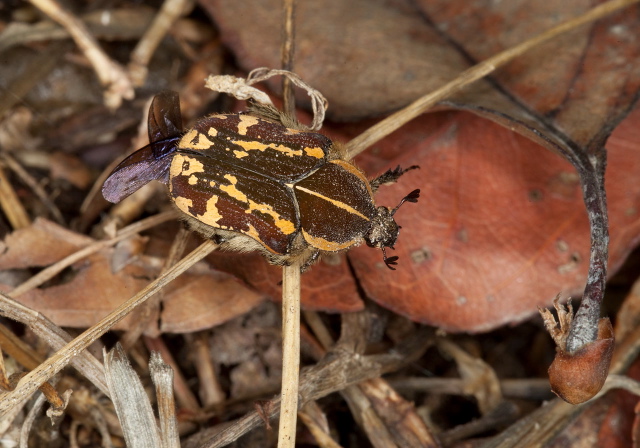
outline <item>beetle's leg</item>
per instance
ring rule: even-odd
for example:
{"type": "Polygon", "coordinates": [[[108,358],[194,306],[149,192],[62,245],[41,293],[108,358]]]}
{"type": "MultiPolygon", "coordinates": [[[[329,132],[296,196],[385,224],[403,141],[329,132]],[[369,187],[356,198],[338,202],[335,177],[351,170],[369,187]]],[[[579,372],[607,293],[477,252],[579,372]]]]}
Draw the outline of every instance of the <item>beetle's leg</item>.
{"type": "Polygon", "coordinates": [[[370,184],[373,192],[375,193],[376,191],[381,185],[395,183],[402,175],[408,171],[419,168],[416,164],[405,169],[402,169],[399,165],[394,169],[390,169],[376,178],[371,181],[370,184]]]}
{"type": "Polygon", "coordinates": [[[314,263],[315,263],[318,258],[320,253],[318,250],[314,250],[311,254],[303,263],[301,267],[301,273],[303,273],[310,268],[310,266],[314,263]]]}

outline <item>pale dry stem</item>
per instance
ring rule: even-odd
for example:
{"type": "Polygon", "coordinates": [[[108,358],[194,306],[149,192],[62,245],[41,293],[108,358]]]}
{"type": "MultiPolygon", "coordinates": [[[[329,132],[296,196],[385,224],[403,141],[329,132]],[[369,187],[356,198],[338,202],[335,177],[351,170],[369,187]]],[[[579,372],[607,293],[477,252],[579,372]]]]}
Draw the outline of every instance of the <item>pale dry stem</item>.
{"type": "Polygon", "coordinates": [[[137,44],[131,55],[131,59],[128,67],[131,78],[135,86],[142,86],[147,78],[148,70],[148,65],[155,51],[164,37],[178,18],[182,15],[191,0],[165,0],[150,26],[137,44]]]}
{"type": "Polygon", "coordinates": [[[6,175],[2,164],[0,164],[0,207],[14,230],[28,227],[31,223],[28,215],[6,175]]]}
{"type": "Polygon", "coordinates": [[[278,448],[291,448],[295,447],[296,423],[297,419],[299,386],[300,350],[300,272],[301,266],[300,262],[295,262],[290,265],[283,267],[282,310],[283,328],[283,366],[281,396],[281,409],[278,439],[278,448]]]}
{"type": "Polygon", "coordinates": [[[31,3],[41,10],[53,20],[57,22],[67,30],[80,49],[90,62],[101,83],[106,89],[104,93],[105,105],[111,109],[117,109],[124,99],[133,99],[134,95],[133,86],[125,69],[105,54],[82,21],[66,10],[56,0],[30,0],[31,3]]]}
{"type": "MultiPolygon", "coordinates": [[[[285,0],[282,2],[283,10],[283,19],[281,55],[282,67],[283,70],[294,71],[295,41],[295,20],[296,0],[285,0]]],[[[283,108],[284,112],[291,116],[295,116],[295,99],[292,82],[289,78],[285,76],[282,81],[283,93],[283,108]]]]}

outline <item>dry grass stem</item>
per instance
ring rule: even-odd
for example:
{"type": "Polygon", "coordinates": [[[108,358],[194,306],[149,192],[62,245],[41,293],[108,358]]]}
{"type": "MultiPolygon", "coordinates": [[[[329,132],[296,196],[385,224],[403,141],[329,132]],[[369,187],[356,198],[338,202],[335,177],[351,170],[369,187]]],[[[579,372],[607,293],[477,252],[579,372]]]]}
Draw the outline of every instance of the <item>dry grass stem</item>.
{"type": "Polygon", "coordinates": [[[291,448],[295,446],[296,427],[298,404],[300,356],[300,270],[301,266],[299,262],[295,262],[290,265],[283,267],[282,310],[283,328],[283,366],[281,396],[281,410],[278,439],[278,448],[291,448]]]}
{"type": "Polygon", "coordinates": [[[207,408],[224,403],[226,398],[225,393],[220,384],[210,352],[209,339],[209,332],[200,332],[187,338],[189,342],[193,347],[194,363],[197,373],[199,388],[199,396],[203,407],[207,408]]]}
{"type": "Polygon", "coordinates": [[[25,282],[13,289],[8,295],[16,297],[41,285],[52,278],[66,268],[86,257],[103,249],[114,245],[118,242],[150,228],[177,217],[176,211],[167,211],[147,218],[120,230],[114,238],[94,243],[68,256],[43,270],[25,282]]]}
{"type": "MultiPolygon", "coordinates": [[[[281,56],[281,69],[293,72],[295,51],[295,16],[296,0],[285,0],[282,2],[283,8],[283,18],[281,56]]],[[[283,77],[282,85],[283,89],[283,108],[284,112],[291,116],[295,116],[295,99],[292,81],[287,77],[283,77]]]]}
{"type": "Polygon", "coordinates": [[[49,199],[48,195],[45,191],[35,179],[7,152],[3,152],[2,157],[3,161],[33,192],[40,200],[43,205],[48,209],[50,214],[56,222],[62,225],[64,224],[64,219],[60,211],[53,201],[49,199]]]}
{"type": "Polygon", "coordinates": [[[186,8],[190,4],[190,0],[165,0],[150,26],[137,44],[131,55],[131,60],[128,67],[131,78],[135,86],[142,86],[147,78],[148,70],[148,64],[161,41],[178,18],[182,15],[186,8]]]}
{"type": "Polygon", "coordinates": [[[29,217],[21,202],[18,198],[12,185],[9,181],[5,173],[4,167],[0,163],[0,206],[11,226],[15,230],[27,227],[29,226],[31,222],[29,217]]]}
{"type": "Polygon", "coordinates": [[[109,58],[102,50],[95,39],[89,32],[83,22],[67,11],[55,0],[30,0],[31,3],[41,10],[53,20],[57,22],[67,30],[80,49],[90,62],[102,85],[106,87],[104,94],[105,105],[112,109],[118,109],[123,99],[134,99],[134,90],[126,70],[117,63],[109,58]]]}
{"type": "Polygon", "coordinates": [[[161,338],[155,338],[145,337],[144,340],[149,351],[156,352],[164,360],[163,362],[167,364],[172,368],[173,376],[173,386],[178,404],[182,408],[194,414],[201,413],[201,408],[195,395],[190,388],[187,380],[183,374],[178,363],[172,355],[170,351],[161,338]]]}
{"type": "Polygon", "coordinates": [[[348,157],[350,159],[434,106],[440,101],[451,96],[466,86],[488,75],[497,69],[533,48],[561,34],[604,17],[618,10],[638,2],[639,0],[612,0],[595,7],[582,15],[559,25],[520,44],[512,47],[489,58],[466,70],[457,77],[440,88],[420,98],[404,108],[379,122],[349,142],[346,146],[348,157]]]}
{"type": "Polygon", "coordinates": [[[162,357],[156,352],[152,352],[149,365],[151,378],[155,386],[159,420],[160,424],[161,448],[180,448],[180,443],[177,424],[175,402],[173,394],[173,371],[171,367],[163,362],[162,357]]]}

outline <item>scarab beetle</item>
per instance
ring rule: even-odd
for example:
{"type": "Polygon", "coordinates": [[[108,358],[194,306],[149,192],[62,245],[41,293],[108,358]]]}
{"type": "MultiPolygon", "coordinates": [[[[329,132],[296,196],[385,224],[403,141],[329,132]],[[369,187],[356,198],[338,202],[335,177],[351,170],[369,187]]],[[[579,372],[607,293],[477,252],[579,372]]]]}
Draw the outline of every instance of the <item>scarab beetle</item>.
{"type": "Polygon", "coordinates": [[[274,108],[261,106],[250,113],[212,115],[200,120],[190,130],[183,132],[177,92],[163,92],[153,99],[149,112],[148,127],[150,144],[135,152],[118,165],[106,180],[102,190],[104,197],[111,202],[117,203],[153,179],[168,184],[171,199],[194,230],[221,243],[222,248],[241,251],[261,250],[273,264],[286,264],[300,256],[306,268],[322,252],[333,252],[343,250],[362,242],[382,250],[385,264],[392,270],[398,257],[387,257],[385,248],[394,246],[400,229],[392,216],[404,202],[417,202],[420,190],[415,190],[401,200],[396,208],[375,207],[373,194],[381,184],[395,182],[404,172],[414,168],[390,170],[370,182],[359,169],[342,158],[340,147],[324,135],[294,128],[300,125],[293,119],[287,118],[274,108]]]}

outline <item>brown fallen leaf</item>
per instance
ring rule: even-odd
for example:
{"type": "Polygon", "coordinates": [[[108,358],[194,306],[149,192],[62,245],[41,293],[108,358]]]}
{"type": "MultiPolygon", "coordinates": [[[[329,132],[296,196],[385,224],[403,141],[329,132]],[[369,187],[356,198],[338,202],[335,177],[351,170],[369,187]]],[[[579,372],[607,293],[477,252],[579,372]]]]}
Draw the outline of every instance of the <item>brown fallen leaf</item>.
{"type": "MultiPolygon", "coordinates": [[[[79,328],[88,328],[147,285],[160,272],[160,264],[151,258],[139,255],[120,263],[118,269],[113,269],[114,257],[119,257],[119,249],[109,248],[93,254],[77,262],[53,280],[53,286],[37,288],[15,298],[21,303],[42,313],[59,326],[79,328]]],[[[195,331],[217,325],[245,313],[266,300],[266,296],[252,290],[226,274],[211,272],[195,272],[185,274],[166,287],[161,318],[162,331],[180,333],[195,331]]],[[[30,226],[9,234],[2,243],[4,252],[0,257],[0,269],[12,269],[42,267],[52,264],[96,241],[43,219],[38,219],[30,226]]],[[[126,329],[131,326],[128,317],[114,329],[126,329]]],[[[2,292],[10,292],[15,285],[0,284],[2,292]]],[[[200,266],[200,270],[209,271],[205,266],[200,266]]]]}
{"type": "Polygon", "coordinates": [[[84,247],[92,243],[93,239],[81,234],[74,232],[43,218],[37,218],[31,226],[10,233],[0,244],[0,269],[17,269],[29,267],[43,267],[54,263],[84,247]]]}
{"type": "MultiPolygon", "coordinates": [[[[310,310],[320,310],[330,312],[350,312],[362,310],[364,306],[357,292],[357,287],[344,256],[324,258],[303,275],[301,301],[304,308],[310,310]]],[[[260,254],[214,253],[206,258],[215,269],[232,274],[251,286],[255,289],[264,293],[276,301],[280,300],[282,275],[281,268],[276,266],[268,265],[260,254]]]]}
{"type": "MultiPolygon", "coordinates": [[[[421,169],[409,173],[395,186],[383,187],[377,196],[378,203],[391,203],[409,188],[422,188],[421,202],[405,215],[399,211],[397,219],[402,228],[395,254],[400,256],[400,268],[392,273],[380,268],[380,260],[366,248],[356,248],[348,254],[367,294],[385,306],[418,321],[440,326],[449,331],[485,331],[505,323],[521,321],[536,312],[537,306],[548,306],[557,293],[579,294],[585,282],[589,253],[589,227],[576,174],[571,165],[525,138],[468,114],[425,116],[406,126],[405,132],[389,137],[374,148],[377,160],[370,154],[363,154],[361,166],[381,170],[382,164],[419,164],[421,169]],[[399,148],[412,148],[409,153],[394,157],[399,148]]],[[[607,180],[611,243],[609,262],[613,270],[617,269],[629,253],[640,229],[637,211],[640,193],[635,174],[640,167],[640,159],[632,143],[640,138],[637,124],[640,116],[637,110],[622,123],[609,140],[608,170],[613,174],[607,180]]]]}

